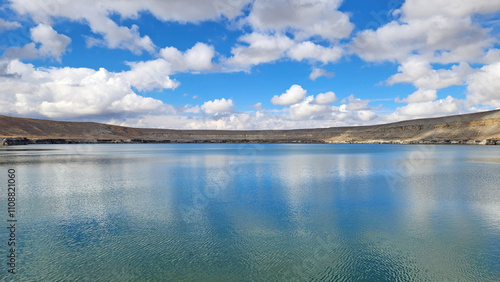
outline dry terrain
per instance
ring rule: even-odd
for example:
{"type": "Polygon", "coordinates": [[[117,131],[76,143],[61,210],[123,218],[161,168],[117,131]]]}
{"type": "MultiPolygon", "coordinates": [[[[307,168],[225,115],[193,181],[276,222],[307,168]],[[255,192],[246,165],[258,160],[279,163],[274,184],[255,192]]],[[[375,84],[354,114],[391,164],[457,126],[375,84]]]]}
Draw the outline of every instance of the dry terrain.
{"type": "Polygon", "coordinates": [[[261,130],[243,131],[221,130],[180,130],[133,128],[88,122],[68,122],[12,117],[0,115],[0,144],[6,145],[40,143],[140,143],[159,142],[163,143],[172,142],[301,142],[305,143],[314,142],[337,143],[383,143],[412,144],[416,143],[433,144],[500,144],[500,110],[436,118],[419,119],[381,125],[350,127],[343,127],[291,130],[261,130]]]}

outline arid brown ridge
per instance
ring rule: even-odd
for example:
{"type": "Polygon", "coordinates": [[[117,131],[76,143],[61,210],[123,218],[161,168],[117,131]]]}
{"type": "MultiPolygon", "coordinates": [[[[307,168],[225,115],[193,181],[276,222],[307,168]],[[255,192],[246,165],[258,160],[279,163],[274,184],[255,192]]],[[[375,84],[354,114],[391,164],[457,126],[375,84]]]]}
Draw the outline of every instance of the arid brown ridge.
{"type": "Polygon", "coordinates": [[[500,110],[443,117],[411,120],[387,124],[368,126],[342,127],[287,130],[183,130],[132,128],[89,122],[68,122],[4,116],[0,115],[0,145],[72,143],[167,143],[171,142],[202,143],[244,143],[248,142],[281,143],[293,142],[306,143],[382,143],[405,144],[477,144],[500,145],[500,110]]]}

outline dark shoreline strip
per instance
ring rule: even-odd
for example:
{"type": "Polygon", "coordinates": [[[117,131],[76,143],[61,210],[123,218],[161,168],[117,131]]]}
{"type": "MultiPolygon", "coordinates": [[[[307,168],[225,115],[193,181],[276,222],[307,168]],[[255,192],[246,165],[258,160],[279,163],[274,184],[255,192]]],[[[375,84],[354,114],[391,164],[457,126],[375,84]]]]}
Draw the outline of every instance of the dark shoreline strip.
{"type": "Polygon", "coordinates": [[[313,140],[287,140],[277,139],[261,140],[257,139],[251,140],[246,139],[242,140],[234,139],[235,140],[219,139],[183,140],[163,140],[141,139],[120,139],[116,140],[108,139],[29,139],[25,137],[16,137],[12,138],[0,138],[0,146],[24,145],[37,144],[127,144],[182,143],[292,143],[315,144],[425,144],[448,145],[500,145],[500,140],[495,139],[477,140],[436,140],[432,139],[428,140],[413,140],[409,141],[393,140],[349,140],[335,141],[313,140]]]}

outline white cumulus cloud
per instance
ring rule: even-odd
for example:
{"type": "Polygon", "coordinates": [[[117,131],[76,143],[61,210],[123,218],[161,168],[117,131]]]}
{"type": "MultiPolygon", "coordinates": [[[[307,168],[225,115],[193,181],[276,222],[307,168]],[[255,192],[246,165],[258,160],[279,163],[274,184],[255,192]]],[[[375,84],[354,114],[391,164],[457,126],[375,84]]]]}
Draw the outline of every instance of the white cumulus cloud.
{"type": "Polygon", "coordinates": [[[290,106],[289,111],[290,118],[294,120],[299,120],[310,117],[315,115],[319,115],[331,112],[332,108],[324,104],[318,104],[314,103],[314,96],[308,96],[301,102],[290,106]]]}
{"type": "Polygon", "coordinates": [[[67,35],[60,34],[49,25],[43,24],[38,24],[37,26],[30,29],[31,39],[33,42],[29,43],[22,47],[11,47],[6,50],[4,56],[10,58],[16,58],[20,59],[27,58],[36,58],[40,57],[45,58],[52,58],[60,61],[62,56],[66,51],[67,46],[71,43],[71,39],[67,35]]]}
{"type": "Polygon", "coordinates": [[[171,63],[163,59],[156,59],[156,60],[136,62],[130,62],[127,64],[131,67],[130,71],[123,72],[124,76],[131,85],[135,87],[140,91],[144,90],[149,91],[156,89],[174,89],[179,86],[180,83],[172,79],[168,76],[174,73],[171,63]]]}
{"type": "Polygon", "coordinates": [[[417,103],[412,103],[402,107],[396,109],[396,114],[407,117],[435,117],[437,116],[455,114],[463,108],[463,100],[456,99],[450,96],[447,97],[447,98],[434,101],[423,102],[417,103]]]}
{"type": "Polygon", "coordinates": [[[253,4],[252,11],[246,20],[254,29],[259,30],[277,32],[289,32],[293,33],[296,39],[302,40],[307,39],[313,36],[318,36],[331,41],[348,37],[354,27],[346,13],[342,13],[338,9],[342,1],[338,0],[279,0],[275,1],[257,0],[253,4]]]}
{"type": "Polygon", "coordinates": [[[59,34],[50,26],[43,24],[39,24],[39,25],[31,29],[31,37],[34,42],[42,44],[40,45],[39,52],[42,57],[52,57],[60,60],[60,56],[66,51],[66,48],[71,41],[71,39],[65,35],[59,34]]]}
{"type": "Polygon", "coordinates": [[[318,94],[314,99],[314,103],[316,104],[323,105],[327,105],[333,103],[337,101],[337,98],[334,92],[328,91],[330,92],[322,93],[318,94]]]}
{"type": "Polygon", "coordinates": [[[454,85],[462,85],[466,77],[474,71],[467,63],[461,63],[457,65],[453,65],[450,69],[442,69],[434,70],[431,66],[428,61],[418,56],[412,56],[403,62],[398,68],[399,73],[396,74],[390,77],[387,82],[391,85],[397,83],[410,83],[419,88],[436,89],[445,88],[454,85]]]}
{"type": "Polygon", "coordinates": [[[198,42],[191,48],[187,50],[183,53],[177,49],[173,47],[166,47],[160,51],[160,55],[167,61],[171,64],[174,71],[185,71],[189,70],[198,71],[202,71],[211,70],[213,67],[212,60],[215,54],[214,47],[200,42],[198,42]]]}
{"type": "Polygon", "coordinates": [[[307,93],[307,91],[303,89],[300,85],[294,84],[284,93],[280,95],[281,96],[275,95],[271,100],[272,104],[277,105],[285,105],[283,106],[295,104],[301,102],[305,97],[307,93]]]}
{"type": "Polygon", "coordinates": [[[425,18],[435,15],[442,15],[450,17],[464,17],[473,14],[484,14],[493,13],[500,10],[500,2],[488,0],[473,0],[475,1],[463,0],[406,0],[402,8],[401,8],[406,18],[412,19],[425,18]]]}
{"type": "Polygon", "coordinates": [[[467,96],[468,103],[472,105],[480,104],[485,105],[489,105],[495,107],[500,108],[500,62],[498,62],[493,64],[482,67],[479,71],[471,75],[467,80],[468,85],[466,90],[468,91],[467,96]]]}
{"type": "Polygon", "coordinates": [[[211,114],[228,112],[231,111],[231,110],[234,105],[233,101],[230,99],[221,98],[223,99],[215,99],[212,101],[208,101],[204,103],[201,107],[201,111],[202,110],[207,114],[211,114]]]}
{"type": "Polygon", "coordinates": [[[354,52],[366,61],[405,61],[409,56],[418,55],[424,57],[427,61],[446,64],[464,61],[474,62],[481,61],[488,49],[493,47],[495,39],[489,34],[489,30],[480,26],[473,18],[475,12],[482,11],[480,1],[470,1],[466,6],[473,5],[479,9],[467,9],[468,13],[459,16],[454,13],[446,13],[462,1],[443,0],[438,4],[433,1],[421,0],[415,1],[408,1],[403,4],[401,17],[375,30],[363,30],[356,35],[351,46],[354,52]],[[432,11],[415,17],[410,13],[417,10],[432,11]],[[435,5],[448,7],[438,10],[435,5]],[[413,8],[417,5],[421,8],[413,8]]]}
{"type": "Polygon", "coordinates": [[[101,0],[61,1],[12,0],[10,6],[13,10],[22,15],[30,15],[36,23],[52,24],[54,18],[64,18],[74,21],[87,24],[95,35],[87,37],[87,45],[92,46],[104,46],[110,48],[126,49],[139,55],[143,50],[153,54],[156,47],[149,36],[140,34],[138,26],[134,24],[130,27],[120,25],[111,19],[109,15],[119,15],[121,19],[137,19],[140,12],[148,12],[161,21],[173,21],[182,23],[191,22],[196,23],[206,20],[216,20],[222,17],[233,19],[242,14],[242,9],[252,1],[248,0],[173,0],[169,1],[159,0],[127,1],[101,0]]]}
{"type": "Polygon", "coordinates": [[[93,32],[102,36],[102,38],[92,37],[87,37],[87,47],[102,46],[113,49],[125,49],[137,54],[141,54],[144,50],[150,53],[154,52],[156,47],[148,35],[141,36],[139,32],[139,27],[133,24],[131,28],[120,26],[110,19],[106,17],[94,15],[85,19],[91,19],[88,24],[93,32]]]}
{"type": "Polygon", "coordinates": [[[437,97],[437,91],[434,89],[420,89],[415,92],[411,94],[406,98],[402,99],[403,100],[396,99],[396,102],[413,103],[417,103],[434,101],[437,97]]]}
{"type": "Polygon", "coordinates": [[[341,103],[343,103],[340,107],[341,112],[356,111],[364,110],[368,109],[369,100],[365,100],[358,98],[356,98],[352,93],[351,95],[341,101],[341,103]]]}
{"type": "Polygon", "coordinates": [[[343,49],[337,46],[329,47],[325,47],[314,43],[310,41],[305,41],[297,44],[288,50],[287,55],[291,58],[295,60],[300,61],[307,59],[317,61],[324,63],[334,62],[338,60],[342,57],[343,53],[343,49]]]}
{"type": "Polygon", "coordinates": [[[194,72],[211,70],[213,67],[212,60],[215,53],[213,46],[198,42],[191,48],[183,52],[173,47],[166,47],[160,51],[160,58],[148,61],[128,62],[131,70],[123,73],[129,82],[140,91],[144,90],[149,91],[156,89],[174,89],[181,84],[177,81],[169,77],[178,72],[194,72]]]}
{"type": "Polygon", "coordinates": [[[240,37],[239,41],[246,43],[249,46],[237,46],[232,48],[231,53],[234,55],[226,61],[229,65],[240,66],[244,68],[254,65],[271,62],[282,58],[287,50],[295,44],[291,39],[284,35],[269,35],[254,32],[254,33],[247,34],[240,37]]]}
{"type": "Polygon", "coordinates": [[[324,46],[308,41],[296,41],[283,34],[268,34],[256,32],[243,35],[239,39],[240,42],[245,43],[236,46],[231,49],[232,56],[226,60],[227,68],[236,70],[247,69],[252,66],[260,64],[273,62],[283,58],[287,58],[298,61],[307,60],[311,62],[332,63],[337,61],[343,56],[344,52],[343,48],[339,46],[324,46]]]}
{"type": "Polygon", "coordinates": [[[121,73],[110,72],[103,68],[96,70],[85,68],[36,68],[32,65],[23,63],[17,60],[2,62],[5,66],[0,79],[0,112],[24,116],[68,119],[116,116],[135,116],[151,112],[162,113],[170,113],[176,111],[173,107],[153,98],[139,96],[130,88],[130,84],[121,73]]]}

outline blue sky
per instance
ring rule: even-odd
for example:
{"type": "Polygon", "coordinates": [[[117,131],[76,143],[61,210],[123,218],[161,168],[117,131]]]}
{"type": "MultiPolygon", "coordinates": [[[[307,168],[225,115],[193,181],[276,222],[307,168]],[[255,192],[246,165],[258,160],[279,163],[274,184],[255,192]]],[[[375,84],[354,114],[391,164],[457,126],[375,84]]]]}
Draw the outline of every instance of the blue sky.
{"type": "Polygon", "coordinates": [[[138,127],[213,129],[272,129],[325,127],[375,124],[496,109],[500,107],[500,2],[483,0],[390,0],[386,1],[294,0],[159,0],[125,1],[10,0],[0,2],[0,114],[23,117],[78,121],[92,121],[138,127]]]}

